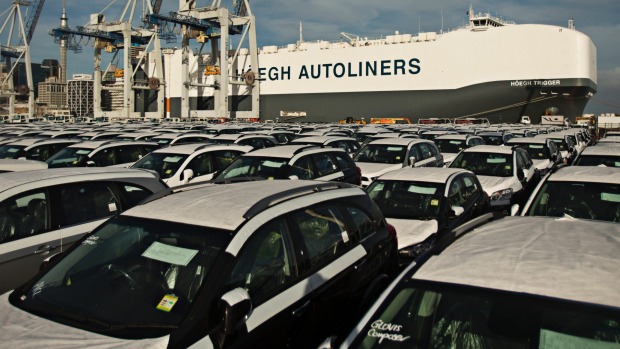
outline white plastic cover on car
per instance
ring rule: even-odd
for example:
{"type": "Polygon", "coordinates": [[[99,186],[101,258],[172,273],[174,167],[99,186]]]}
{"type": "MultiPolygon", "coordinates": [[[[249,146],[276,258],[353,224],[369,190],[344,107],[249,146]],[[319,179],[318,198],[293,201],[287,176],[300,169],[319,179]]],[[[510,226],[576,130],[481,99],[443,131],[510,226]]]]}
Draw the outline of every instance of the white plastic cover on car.
{"type": "Polygon", "coordinates": [[[387,220],[389,224],[393,225],[396,229],[398,241],[398,249],[400,249],[419,243],[423,241],[432,234],[437,232],[438,226],[437,220],[421,220],[388,218],[387,220]]]}
{"type": "Polygon", "coordinates": [[[121,339],[107,336],[60,324],[29,313],[15,307],[9,303],[8,298],[9,293],[0,296],[0,342],[5,348],[36,349],[46,348],[63,349],[91,348],[104,349],[118,348],[129,349],[166,348],[169,340],[168,336],[157,338],[134,340],[121,339]]]}
{"type": "MultiPolygon", "coordinates": [[[[489,195],[496,191],[511,188],[516,191],[515,189],[517,180],[512,177],[505,177],[483,176],[477,176],[478,179],[484,191],[489,195]]],[[[518,187],[520,190],[520,184],[518,187]]]]}

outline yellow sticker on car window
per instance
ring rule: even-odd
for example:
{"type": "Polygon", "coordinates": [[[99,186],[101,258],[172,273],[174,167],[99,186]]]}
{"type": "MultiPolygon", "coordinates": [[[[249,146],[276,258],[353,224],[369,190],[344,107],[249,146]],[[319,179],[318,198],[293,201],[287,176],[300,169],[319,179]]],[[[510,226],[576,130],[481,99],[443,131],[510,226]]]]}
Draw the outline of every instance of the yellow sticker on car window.
{"type": "Polygon", "coordinates": [[[439,200],[435,199],[432,199],[430,203],[431,206],[438,206],[439,204],[439,200]]]}
{"type": "Polygon", "coordinates": [[[510,165],[506,165],[505,168],[506,170],[510,170],[511,168],[511,166],[510,165]]]}
{"type": "Polygon", "coordinates": [[[170,174],[172,171],[171,169],[167,169],[165,172],[166,175],[170,174]]]}
{"type": "Polygon", "coordinates": [[[176,303],[178,299],[178,297],[174,295],[165,295],[158,305],[157,304],[157,309],[160,310],[167,312],[170,312],[173,307],[176,303]]]}

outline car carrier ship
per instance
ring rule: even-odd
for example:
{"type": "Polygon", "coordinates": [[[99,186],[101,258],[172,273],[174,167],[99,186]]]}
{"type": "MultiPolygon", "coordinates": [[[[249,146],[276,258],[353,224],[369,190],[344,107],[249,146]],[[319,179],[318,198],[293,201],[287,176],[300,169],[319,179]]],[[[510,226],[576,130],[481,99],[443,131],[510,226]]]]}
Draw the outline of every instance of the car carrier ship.
{"type": "MultiPolygon", "coordinates": [[[[596,47],[588,36],[576,30],[571,19],[568,27],[534,24],[518,24],[498,18],[487,13],[475,13],[470,6],[468,25],[448,32],[421,32],[416,35],[395,33],[378,39],[365,38],[343,33],[344,40],[337,42],[320,41],[310,42],[300,41],[284,46],[265,46],[260,49],[258,57],[259,69],[250,68],[248,52],[242,49],[236,60],[230,59],[232,74],[240,76],[251,69],[258,72],[256,83],[260,83],[260,120],[318,122],[337,122],[348,117],[368,120],[373,117],[408,117],[413,123],[422,118],[486,118],[493,122],[518,122],[522,115],[530,115],[534,124],[540,122],[541,116],[553,111],[572,119],[582,114],[587,102],[597,89],[596,47]]],[[[169,83],[167,99],[169,116],[180,115],[182,78],[174,69],[181,65],[181,50],[176,50],[164,63],[169,83]]],[[[190,117],[200,118],[201,110],[209,109],[213,102],[213,87],[203,87],[190,91],[190,117]]],[[[209,58],[190,55],[194,76],[201,76],[207,86],[219,68],[205,65],[209,58]]],[[[251,106],[248,86],[236,85],[230,93],[232,110],[248,110],[251,106]]]]}

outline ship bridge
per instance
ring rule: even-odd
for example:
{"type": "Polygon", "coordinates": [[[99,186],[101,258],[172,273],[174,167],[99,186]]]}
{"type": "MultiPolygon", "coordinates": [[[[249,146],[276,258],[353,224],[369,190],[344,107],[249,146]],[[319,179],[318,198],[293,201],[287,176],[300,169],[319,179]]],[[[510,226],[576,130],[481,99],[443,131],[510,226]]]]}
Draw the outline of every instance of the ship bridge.
{"type": "Polygon", "coordinates": [[[468,12],[469,18],[469,22],[471,29],[475,31],[486,30],[491,27],[499,27],[508,25],[512,25],[516,24],[516,22],[503,20],[502,18],[496,17],[488,13],[475,13],[473,10],[473,6],[470,5],[468,12]]]}

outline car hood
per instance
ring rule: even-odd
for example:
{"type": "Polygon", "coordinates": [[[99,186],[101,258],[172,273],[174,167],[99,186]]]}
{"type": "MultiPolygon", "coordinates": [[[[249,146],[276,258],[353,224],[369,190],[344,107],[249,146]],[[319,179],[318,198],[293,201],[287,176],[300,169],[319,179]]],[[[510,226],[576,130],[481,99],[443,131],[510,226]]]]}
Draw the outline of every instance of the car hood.
{"type": "Polygon", "coordinates": [[[404,219],[386,218],[387,222],[396,228],[398,243],[398,250],[419,243],[423,241],[432,234],[437,232],[438,228],[438,220],[422,220],[404,219]]]}
{"type": "Polygon", "coordinates": [[[363,176],[368,178],[372,177],[376,177],[388,172],[399,169],[403,167],[403,163],[393,164],[371,163],[359,162],[355,164],[360,168],[360,169],[363,176]]]}
{"type": "Polygon", "coordinates": [[[51,348],[58,349],[96,348],[100,349],[119,348],[139,349],[144,348],[166,348],[169,341],[169,336],[137,340],[130,340],[111,337],[57,323],[29,313],[18,308],[9,303],[8,298],[10,291],[0,296],[0,342],[2,346],[8,348],[31,349],[51,348]]]}
{"type": "Polygon", "coordinates": [[[506,177],[484,176],[477,176],[478,179],[484,191],[489,195],[490,195],[496,191],[505,189],[512,188],[513,181],[513,177],[506,177]]]}
{"type": "Polygon", "coordinates": [[[458,154],[459,153],[441,153],[443,157],[444,163],[451,163],[458,154]]]}

